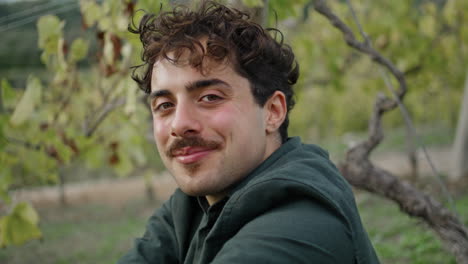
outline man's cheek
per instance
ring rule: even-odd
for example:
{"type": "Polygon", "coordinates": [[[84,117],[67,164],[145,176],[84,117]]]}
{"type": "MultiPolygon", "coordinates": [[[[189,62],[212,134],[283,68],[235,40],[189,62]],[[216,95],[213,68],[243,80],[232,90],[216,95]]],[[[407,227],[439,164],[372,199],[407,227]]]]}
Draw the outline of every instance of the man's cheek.
{"type": "Polygon", "coordinates": [[[160,124],[154,123],[153,124],[153,134],[156,145],[159,152],[161,156],[163,156],[165,148],[165,145],[167,141],[169,134],[168,135],[169,131],[168,128],[160,124]]]}
{"type": "Polygon", "coordinates": [[[166,124],[164,124],[160,121],[156,120],[153,120],[153,130],[154,136],[157,141],[165,137],[169,137],[168,136],[170,132],[170,126],[166,124]]]}
{"type": "Polygon", "coordinates": [[[240,118],[241,112],[236,109],[232,107],[226,107],[222,109],[220,109],[210,115],[210,121],[209,123],[218,128],[225,128],[230,127],[236,123],[237,123],[240,118]]]}

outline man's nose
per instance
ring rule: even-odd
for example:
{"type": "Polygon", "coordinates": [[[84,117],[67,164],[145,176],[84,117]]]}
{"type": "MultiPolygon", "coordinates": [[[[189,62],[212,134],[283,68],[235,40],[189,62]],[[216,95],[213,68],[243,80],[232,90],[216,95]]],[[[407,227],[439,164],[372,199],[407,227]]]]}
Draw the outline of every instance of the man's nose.
{"type": "Polygon", "coordinates": [[[193,134],[198,134],[201,130],[201,124],[199,120],[199,117],[196,112],[196,109],[187,104],[179,104],[176,108],[175,114],[171,124],[171,136],[178,137],[184,137],[189,136],[193,134]]]}

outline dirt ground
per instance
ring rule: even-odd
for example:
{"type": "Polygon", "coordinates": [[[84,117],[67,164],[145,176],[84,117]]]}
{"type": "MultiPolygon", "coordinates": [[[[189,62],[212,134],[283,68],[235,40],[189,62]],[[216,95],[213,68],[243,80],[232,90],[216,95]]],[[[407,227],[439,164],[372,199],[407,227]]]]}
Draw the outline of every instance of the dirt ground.
{"type": "MultiPolygon", "coordinates": [[[[143,177],[134,177],[125,179],[113,179],[70,184],[65,189],[67,201],[68,205],[76,205],[95,202],[118,206],[130,200],[143,198],[146,194],[145,181],[143,177]]],[[[57,187],[40,187],[42,188],[25,189],[16,191],[12,193],[14,201],[28,201],[33,204],[36,208],[46,208],[59,206],[59,191],[57,187]]],[[[376,165],[380,166],[401,177],[404,177],[410,173],[410,167],[406,153],[390,152],[376,155],[372,158],[376,165]]],[[[176,185],[172,177],[169,173],[154,176],[152,183],[155,198],[161,201],[165,200],[172,194],[176,187],[176,185]]],[[[448,174],[450,169],[450,148],[438,148],[428,150],[429,155],[433,161],[439,173],[448,174]]],[[[420,175],[426,175],[431,177],[435,177],[432,172],[428,163],[424,157],[423,151],[418,153],[420,175]]]]}
{"type": "MultiPolygon", "coordinates": [[[[119,206],[129,201],[133,200],[142,199],[147,194],[144,177],[131,177],[133,178],[115,179],[110,179],[95,181],[88,181],[81,183],[72,183],[65,186],[66,201],[68,205],[78,205],[88,203],[101,203],[111,205],[119,206]]],[[[37,208],[47,208],[60,206],[59,199],[59,189],[56,187],[40,187],[38,188],[24,189],[13,192],[12,195],[14,201],[28,201],[37,208]]],[[[151,184],[153,188],[154,199],[164,201],[173,193],[176,188],[176,184],[171,175],[165,173],[160,175],[155,175],[151,184]]]]}
{"type": "MultiPolygon", "coordinates": [[[[411,169],[408,157],[406,153],[396,152],[388,152],[377,154],[371,157],[375,164],[399,176],[404,177],[410,174],[411,169]]],[[[446,175],[450,175],[452,163],[451,154],[451,148],[447,147],[442,147],[440,148],[435,148],[427,149],[427,153],[432,162],[437,172],[446,175]]],[[[421,149],[417,154],[419,174],[424,176],[435,177],[430,165],[423,151],[421,149]]]]}

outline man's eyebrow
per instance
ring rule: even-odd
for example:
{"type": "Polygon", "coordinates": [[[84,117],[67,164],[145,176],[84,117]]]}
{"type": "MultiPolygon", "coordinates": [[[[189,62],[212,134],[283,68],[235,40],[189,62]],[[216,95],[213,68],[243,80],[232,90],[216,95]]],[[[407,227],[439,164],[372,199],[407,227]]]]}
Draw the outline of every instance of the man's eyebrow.
{"type": "MultiPolygon", "coordinates": [[[[213,79],[199,80],[186,84],[185,87],[189,92],[196,90],[205,88],[210,86],[221,85],[228,87],[230,87],[230,85],[224,81],[223,81],[219,79],[215,78],[213,79]]],[[[164,90],[158,90],[151,92],[148,98],[149,101],[151,101],[158,97],[171,95],[172,93],[168,90],[162,89],[164,90]]]]}
{"type": "Polygon", "coordinates": [[[162,96],[166,96],[171,94],[172,93],[168,90],[158,90],[151,92],[148,99],[150,100],[148,101],[151,101],[158,97],[162,96]]]}
{"type": "Polygon", "coordinates": [[[221,80],[216,78],[211,79],[199,80],[186,84],[186,87],[187,91],[191,92],[192,91],[202,89],[210,86],[221,85],[228,87],[230,87],[230,85],[224,81],[221,80]]]}

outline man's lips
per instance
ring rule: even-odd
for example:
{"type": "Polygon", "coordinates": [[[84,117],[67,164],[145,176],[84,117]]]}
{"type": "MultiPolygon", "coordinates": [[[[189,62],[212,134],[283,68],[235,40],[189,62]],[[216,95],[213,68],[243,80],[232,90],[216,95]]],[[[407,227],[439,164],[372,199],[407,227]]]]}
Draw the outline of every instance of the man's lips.
{"type": "Polygon", "coordinates": [[[166,153],[167,156],[174,159],[179,162],[183,164],[189,164],[197,162],[201,160],[211,153],[222,146],[219,142],[211,140],[205,140],[200,137],[186,137],[173,142],[169,147],[166,153]]]}
{"type": "Polygon", "coordinates": [[[215,150],[214,148],[200,147],[182,147],[184,148],[177,149],[173,151],[172,156],[179,162],[183,164],[187,164],[194,163],[199,161],[208,155],[215,150]]]}

